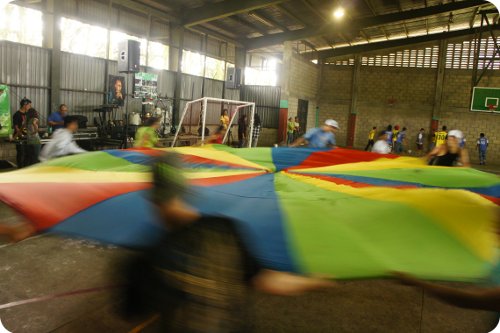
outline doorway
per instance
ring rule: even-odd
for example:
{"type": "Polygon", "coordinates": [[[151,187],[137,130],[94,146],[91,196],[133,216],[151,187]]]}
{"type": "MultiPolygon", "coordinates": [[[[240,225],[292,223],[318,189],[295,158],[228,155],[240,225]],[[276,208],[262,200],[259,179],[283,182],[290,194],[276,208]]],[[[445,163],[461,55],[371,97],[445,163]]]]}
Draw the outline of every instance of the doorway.
{"type": "Polygon", "coordinates": [[[306,131],[307,126],[308,110],[308,101],[299,99],[298,102],[298,113],[297,115],[299,119],[300,128],[299,129],[299,136],[302,136],[306,131]]]}

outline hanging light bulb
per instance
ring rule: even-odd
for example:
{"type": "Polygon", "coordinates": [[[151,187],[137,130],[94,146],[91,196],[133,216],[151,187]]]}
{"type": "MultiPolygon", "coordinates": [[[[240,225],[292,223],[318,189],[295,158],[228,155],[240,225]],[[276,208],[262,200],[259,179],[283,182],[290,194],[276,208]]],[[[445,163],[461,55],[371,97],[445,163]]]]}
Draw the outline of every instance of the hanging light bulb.
{"type": "Polygon", "coordinates": [[[333,14],[336,19],[340,19],[345,15],[345,11],[343,7],[338,7],[334,12],[333,14]]]}

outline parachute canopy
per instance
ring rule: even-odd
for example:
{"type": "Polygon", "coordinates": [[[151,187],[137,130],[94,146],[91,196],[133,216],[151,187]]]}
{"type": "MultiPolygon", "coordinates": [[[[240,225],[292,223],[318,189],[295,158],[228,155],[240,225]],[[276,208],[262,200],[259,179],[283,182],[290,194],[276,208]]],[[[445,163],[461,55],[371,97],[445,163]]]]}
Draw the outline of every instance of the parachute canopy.
{"type": "Polygon", "coordinates": [[[157,239],[161,227],[148,194],[151,177],[149,166],[156,156],[173,151],[181,153],[186,176],[192,186],[185,199],[202,213],[229,217],[235,220],[245,242],[253,254],[265,267],[296,272],[332,275],[338,278],[365,278],[385,276],[391,271],[405,271],[424,278],[463,281],[470,281],[487,276],[496,261],[495,211],[500,203],[500,182],[497,176],[471,169],[427,166],[420,159],[376,154],[339,148],[332,150],[277,148],[235,149],[219,145],[148,150],[109,150],[64,157],[17,171],[0,175],[0,199],[27,217],[41,231],[50,231],[79,236],[130,247],[146,247],[157,239]]]}

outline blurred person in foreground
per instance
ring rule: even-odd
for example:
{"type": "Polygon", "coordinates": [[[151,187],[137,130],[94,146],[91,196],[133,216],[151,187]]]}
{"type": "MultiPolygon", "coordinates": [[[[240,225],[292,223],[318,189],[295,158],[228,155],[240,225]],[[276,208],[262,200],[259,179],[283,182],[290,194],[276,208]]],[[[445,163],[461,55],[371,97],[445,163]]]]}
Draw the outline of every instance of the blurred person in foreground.
{"type": "Polygon", "coordinates": [[[188,190],[180,168],[180,158],[174,153],[168,153],[157,160],[153,165],[153,187],[151,191],[151,199],[168,231],[160,242],[134,260],[127,266],[125,274],[128,278],[128,287],[126,297],[126,316],[159,314],[161,319],[161,330],[167,332],[245,332],[252,323],[247,319],[249,307],[246,295],[249,287],[275,295],[295,295],[308,291],[332,286],[334,282],[269,270],[260,266],[247,250],[233,221],[225,217],[205,216],[183,201],[183,196],[188,190]]]}
{"type": "Polygon", "coordinates": [[[388,154],[391,152],[391,148],[389,144],[387,143],[388,137],[388,135],[387,131],[381,131],[378,136],[378,139],[373,146],[372,150],[371,151],[375,153],[382,154],[388,154]]]}
{"type": "Polygon", "coordinates": [[[444,144],[438,145],[426,156],[427,161],[429,165],[440,166],[457,166],[470,167],[470,164],[468,152],[466,148],[461,148],[460,145],[461,141],[463,138],[463,133],[459,130],[451,130],[447,135],[446,140],[444,144]]]}
{"type": "Polygon", "coordinates": [[[51,140],[42,148],[39,158],[42,162],[55,158],[70,155],[82,153],[87,151],[79,147],[73,139],[73,135],[78,129],[78,118],[74,116],[65,116],[64,121],[65,127],[61,129],[56,130],[53,135],[51,140]]]}
{"type": "Polygon", "coordinates": [[[214,134],[208,138],[207,143],[210,144],[222,144],[226,133],[226,128],[225,130],[224,126],[219,126],[214,134]]]}
{"type": "Polygon", "coordinates": [[[313,128],[308,130],[305,135],[295,141],[290,147],[295,147],[300,145],[306,142],[309,148],[336,148],[336,139],[335,134],[339,128],[338,122],[332,119],[329,119],[325,121],[324,125],[318,128],[313,128]]]}

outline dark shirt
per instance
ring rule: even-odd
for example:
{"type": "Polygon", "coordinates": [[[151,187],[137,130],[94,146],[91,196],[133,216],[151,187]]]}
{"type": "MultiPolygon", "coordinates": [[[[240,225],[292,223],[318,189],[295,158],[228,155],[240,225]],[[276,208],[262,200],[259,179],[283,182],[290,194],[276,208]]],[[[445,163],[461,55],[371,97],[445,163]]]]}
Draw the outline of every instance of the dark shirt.
{"type": "Polygon", "coordinates": [[[25,127],[26,114],[19,111],[18,111],[14,113],[13,118],[13,128],[17,127],[21,128],[25,127]]]}
{"type": "Polygon", "coordinates": [[[261,126],[261,122],[260,118],[258,114],[255,114],[254,117],[254,123],[253,125],[254,127],[261,126]]]}
{"type": "Polygon", "coordinates": [[[238,131],[239,133],[243,133],[246,132],[247,125],[246,123],[246,119],[242,118],[241,117],[238,121],[238,131]]]}
{"type": "Polygon", "coordinates": [[[144,312],[161,313],[164,332],[240,332],[244,330],[248,306],[246,302],[247,283],[260,269],[257,263],[248,253],[232,221],[224,218],[212,217],[203,217],[193,223],[167,234],[160,243],[137,260],[127,273],[130,278],[127,299],[129,314],[144,312]]]}
{"type": "Polygon", "coordinates": [[[429,162],[430,165],[441,166],[453,166],[455,165],[459,158],[459,154],[455,153],[455,154],[448,152],[444,155],[436,157],[429,162]]]}

